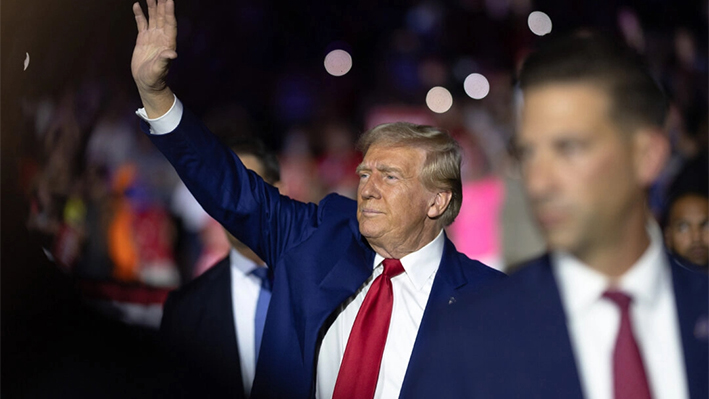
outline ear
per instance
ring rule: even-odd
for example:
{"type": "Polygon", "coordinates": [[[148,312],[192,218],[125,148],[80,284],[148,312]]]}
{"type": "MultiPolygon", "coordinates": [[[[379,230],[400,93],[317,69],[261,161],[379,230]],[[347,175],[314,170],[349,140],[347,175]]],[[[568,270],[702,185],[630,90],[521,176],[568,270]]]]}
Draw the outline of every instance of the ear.
{"type": "Polygon", "coordinates": [[[444,213],[448,206],[452,197],[451,191],[444,191],[436,193],[432,203],[429,207],[427,215],[429,218],[434,219],[440,217],[444,213]]]}
{"type": "Polygon", "coordinates": [[[662,171],[665,166],[670,154],[670,147],[669,142],[664,132],[658,128],[642,128],[635,133],[633,138],[634,152],[634,167],[637,180],[643,187],[648,187],[655,181],[662,171]]]}

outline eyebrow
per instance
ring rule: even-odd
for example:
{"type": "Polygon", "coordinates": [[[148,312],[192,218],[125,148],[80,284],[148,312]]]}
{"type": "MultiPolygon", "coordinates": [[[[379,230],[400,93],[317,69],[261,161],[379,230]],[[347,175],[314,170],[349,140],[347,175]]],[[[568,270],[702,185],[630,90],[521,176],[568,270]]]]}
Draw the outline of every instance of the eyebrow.
{"type": "MultiPolygon", "coordinates": [[[[402,174],[402,170],[398,168],[384,165],[385,166],[381,166],[374,168],[377,170],[381,172],[385,172],[402,174]]],[[[371,168],[362,164],[361,164],[356,167],[356,172],[359,173],[363,171],[369,171],[372,169],[371,168]]]]}

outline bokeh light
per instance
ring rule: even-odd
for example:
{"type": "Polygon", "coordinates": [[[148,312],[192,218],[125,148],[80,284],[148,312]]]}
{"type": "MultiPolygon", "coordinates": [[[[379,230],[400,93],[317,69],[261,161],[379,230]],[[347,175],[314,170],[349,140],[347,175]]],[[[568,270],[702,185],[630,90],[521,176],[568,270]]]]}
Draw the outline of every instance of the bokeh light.
{"type": "Polygon", "coordinates": [[[429,90],[426,96],[426,104],[430,110],[436,113],[445,113],[451,108],[453,103],[453,99],[450,91],[440,86],[436,86],[429,90]]]}
{"type": "Polygon", "coordinates": [[[328,53],[325,58],[324,63],[325,68],[328,73],[334,76],[342,76],[348,73],[352,67],[352,57],[346,50],[337,49],[328,53]]]}
{"type": "Polygon", "coordinates": [[[486,77],[478,73],[472,73],[465,78],[464,85],[464,90],[468,96],[474,99],[481,99],[485,97],[489,94],[490,88],[489,82],[486,77]]]}
{"type": "Polygon", "coordinates": [[[552,22],[549,16],[541,11],[535,11],[529,14],[528,21],[528,25],[530,29],[535,35],[539,36],[543,36],[550,33],[552,30],[552,22]]]}

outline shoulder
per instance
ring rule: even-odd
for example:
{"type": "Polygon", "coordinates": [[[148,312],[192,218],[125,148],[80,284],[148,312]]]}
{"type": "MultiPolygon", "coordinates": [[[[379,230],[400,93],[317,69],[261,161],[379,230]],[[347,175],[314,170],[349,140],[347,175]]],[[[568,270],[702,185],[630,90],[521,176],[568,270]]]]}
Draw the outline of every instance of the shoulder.
{"type": "Polygon", "coordinates": [[[682,291],[682,294],[706,297],[709,291],[709,274],[698,266],[672,255],[668,255],[668,259],[672,272],[673,282],[676,291],[682,291]]]}
{"type": "Polygon", "coordinates": [[[343,196],[335,193],[331,193],[324,197],[319,203],[319,211],[321,215],[345,217],[351,218],[352,217],[356,217],[357,204],[355,200],[343,196]]]}
{"type": "Polygon", "coordinates": [[[481,313],[497,313],[516,312],[538,303],[540,299],[540,294],[545,296],[556,290],[556,284],[551,269],[551,264],[547,255],[529,261],[520,266],[516,271],[505,278],[497,277],[497,281],[479,292],[473,292],[469,296],[460,298],[460,311],[467,312],[472,308],[481,313]]]}
{"type": "Polygon", "coordinates": [[[548,253],[536,258],[532,259],[519,265],[517,269],[512,273],[505,280],[503,287],[497,295],[501,296],[510,297],[524,298],[528,295],[533,295],[540,290],[546,290],[553,289],[556,285],[551,266],[551,261],[548,253]],[[517,293],[517,295],[509,295],[512,293],[517,293]]]}
{"type": "Polygon", "coordinates": [[[166,312],[173,307],[183,305],[188,302],[193,300],[197,301],[201,294],[211,294],[217,285],[222,284],[230,284],[230,268],[229,257],[227,256],[221,260],[198,277],[186,284],[170,293],[164,307],[166,312]]]}
{"type": "Polygon", "coordinates": [[[446,237],[444,249],[443,260],[445,262],[451,262],[461,264],[463,272],[466,276],[484,280],[503,280],[506,276],[504,273],[489,266],[477,260],[471,259],[466,255],[458,251],[453,243],[446,237]]]}
{"type": "Polygon", "coordinates": [[[674,273],[679,273],[685,275],[689,278],[706,280],[709,275],[709,270],[699,265],[693,263],[683,258],[666,252],[666,256],[674,273]]]}
{"type": "Polygon", "coordinates": [[[333,234],[333,232],[347,232],[347,234],[352,234],[359,235],[359,228],[356,216],[357,214],[357,204],[354,200],[335,193],[331,193],[324,197],[317,205],[317,213],[314,226],[320,235],[325,234],[333,234]]]}
{"type": "Polygon", "coordinates": [[[471,259],[465,255],[461,253],[460,258],[461,263],[465,266],[466,271],[470,274],[472,274],[483,278],[495,280],[501,280],[506,279],[507,275],[503,272],[487,265],[477,260],[471,259]]]}

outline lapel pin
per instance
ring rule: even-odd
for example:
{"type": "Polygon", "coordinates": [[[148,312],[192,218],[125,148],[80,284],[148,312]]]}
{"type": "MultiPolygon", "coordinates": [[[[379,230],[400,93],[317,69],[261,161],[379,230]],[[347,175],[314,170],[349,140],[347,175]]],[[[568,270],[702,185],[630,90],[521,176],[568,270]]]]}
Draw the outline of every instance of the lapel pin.
{"type": "Polygon", "coordinates": [[[450,297],[448,304],[450,305],[456,302],[456,299],[454,297],[450,297]]]}

